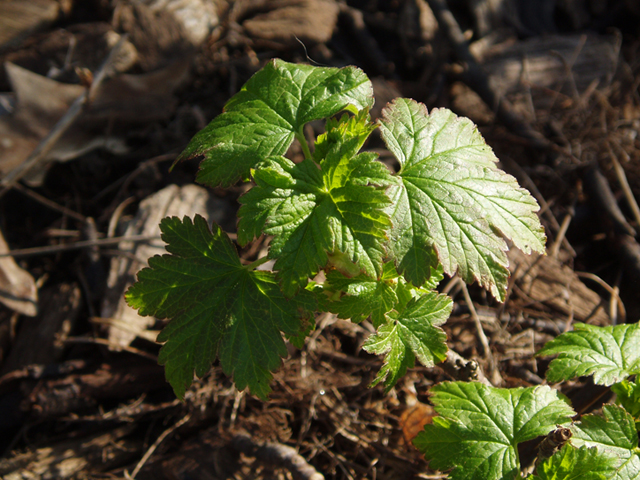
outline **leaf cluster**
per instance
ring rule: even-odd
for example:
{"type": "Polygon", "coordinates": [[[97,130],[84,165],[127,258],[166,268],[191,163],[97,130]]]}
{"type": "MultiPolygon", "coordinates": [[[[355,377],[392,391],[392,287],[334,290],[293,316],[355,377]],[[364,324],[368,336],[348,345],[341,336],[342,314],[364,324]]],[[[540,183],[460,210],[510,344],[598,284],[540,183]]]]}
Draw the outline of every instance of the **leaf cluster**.
{"type": "Polygon", "coordinates": [[[561,335],[546,345],[537,355],[560,354],[551,362],[546,378],[553,382],[568,380],[577,376],[592,375],[596,384],[613,386],[620,405],[604,405],[601,415],[594,414],[584,415],[577,421],[570,421],[577,416],[569,404],[568,400],[546,386],[512,389],[497,389],[476,383],[446,382],[432,387],[431,399],[439,415],[413,442],[431,461],[431,466],[440,469],[453,469],[450,475],[451,480],[510,479],[520,476],[520,467],[517,444],[549,434],[562,425],[571,429],[571,440],[565,445],[558,445],[557,452],[546,459],[539,458],[535,474],[529,475],[528,480],[610,479],[629,480],[640,478],[640,449],[638,443],[638,414],[640,407],[638,400],[639,385],[628,378],[639,374],[640,324],[598,327],[577,323],[573,331],[561,335]]]}
{"type": "MultiPolygon", "coordinates": [[[[544,253],[545,236],[536,214],[538,206],[530,194],[496,166],[497,159],[472,122],[445,109],[428,110],[416,101],[399,98],[384,108],[382,118],[373,124],[368,116],[373,100],[371,81],[358,68],[322,68],[273,60],[255,74],[225,106],[224,112],[194,137],[179,159],[203,158],[196,180],[206,185],[227,187],[242,179],[252,186],[240,199],[237,241],[242,247],[263,234],[270,237],[268,255],[244,266],[229,235],[200,216],[164,219],[160,226],[168,254],[153,257],[126,294],[127,301],[142,314],[170,320],[157,339],[162,345],[159,359],[177,396],[183,398],[195,375],[204,376],[216,359],[238,389],[247,388],[262,399],[268,396],[272,374],[287,353],[285,338],[300,348],[314,327],[315,312],[326,311],[358,323],[370,319],[376,331],[362,346],[367,352],[384,355],[384,362],[372,385],[382,383],[388,391],[416,360],[429,367],[447,357],[446,336],[441,326],[451,314],[452,300],[435,289],[443,276],[457,274],[468,283],[477,282],[499,300],[504,300],[508,280],[507,241],[526,253],[544,253]],[[394,172],[362,147],[376,128],[400,167],[394,172]],[[308,144],[304,126],[315,120],[326,120],[324,132],[308,144]],[[305,158],[297,163],[285,156],[294,141],[298,141],[305,158]],[[273,272],[258,268],[273,259],[273,272]]],[[[438,415],[414,441],[436,469],[451,469],[452,480],[514,479],[520,475],[519,444],[538,438],[551,442],[555,432],[565,432],[571,441],[551,444],[528,480],[607,479],[627,480],[640,478],[638,427],[640,423],[640,330],[637,324],[600,328],[576,323],[574,331],[562,335],[546,345],[538,355],[557,355],[546,375],[551,382],[592,374],[595,383],[612,386],[620,405],[605,405],[601,415],[585,415],[577,421],[568,400],[550,387],[499,389],[477,383],[445,382],[431,388],[432,400],[438,415]]]]}
{"type": "Polygon", "coordinates": [[[183,397],[195,374],[202,377],[217,358],[240,390],[248,387],[256,396],[267,398],[272,373],[286,354],[283,334],[299,347],[313,327],[314,313],[322,309],[357,322],[370,317],[377,332],[363,345],[366,351],[386,356],[374,385],[382,381],[388,391],[416,360],[429,367],[446,357],[446,336],[441,327],[452,310],[452,300],[434,290],[443,274],[458,274],[468,282],[477,281],[500,300],[504,299],[508,278],[506,239],[525,252],[544,252],[545,236],[536,214],[538,204],[513,178],[496,168],[497,159],[471,121],[440,108],[429,113],[424,105],[408,99],[397,99],[383,110],[383,119],[373,124],[368,112],[374,101],[371,81],[359,68],[322,68],[273,60],[254,75],[226,105],[223,112],[194,138],[178,160],[204,157],[196,180],[211,187],[232,185],[239,180],[251,180],[253,186],[240,199],[237,239],[242,247],[264,233],[270,237],[268,256],[244,267],[231,240],[215,224],[210,231],[203,218],[166,219],[160,224],[169,255],[153,257],[126,294],[127,302],[141,313],[171,320],[157,339],[164,344],[159,357],[177,397],[183,397]],[[360,150],[376,128],[401,166],[394,173],[372,153],[360,150]],[[309,145],[303,131],[306,123],[326,119],[325,131],[309,145]],[[285,156],[294,140],[300,143],[305,159],[297,163],[285,156]],[[255,269],[270,258],[275,261],[272,273],[255,269]],[[325,282],[310,282],[323,271],[325,282]]]}

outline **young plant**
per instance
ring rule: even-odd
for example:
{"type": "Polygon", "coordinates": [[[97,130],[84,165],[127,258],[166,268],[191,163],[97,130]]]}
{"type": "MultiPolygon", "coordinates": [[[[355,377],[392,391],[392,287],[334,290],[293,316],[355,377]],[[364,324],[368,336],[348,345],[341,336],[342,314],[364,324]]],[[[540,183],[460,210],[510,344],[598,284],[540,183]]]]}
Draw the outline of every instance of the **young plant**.
{"type": "Polygon", "coordinates": [[[157,340],[164,343],[159,359],[177,396],[182,399],[195,374],[202,377],[217,358],[240,390],[248,387],[253,394],[266,399],[273,372],[287,353],[282,334],[300,348],[313,326],[316,311],[329,311],[357,322],[370,316],[377,331],[364,345],[366,351],[385,355],[384,364],[374,384],[383,381],[388,391],[417,359],[427,367],[445,359],[447,338],[440,327],[451,313],[452,299],[433,290],[445,272],[479,284],[503,301],[508,280],[507,239],[524,252],[544,252],[545,235],[535,212],[540,208],[528,192],[518,186],[516,180],[496,167],[497,159],[472,122],[441,108],[428,113],[424,105],[401,97],[385,107],[382,120],[372,124],[368,113],[374,102],[372,84],[363,72],[356,68],[322,68],[273,60],[254,75],[226,105],[223,113],[196,135],[178,160],[204,157],[196,180],[206,185],[227,187],[241,180],[252,180],[255,184],[240,200],[237,242],[244,246],[263,233],[272,237],[267,256],[243,266],[230,239],[216,224],[211,230],[203,218],[165,218],[160,225],[169,255],[153,256],[125,297],[141,314],[171,319],[157,340]],[[376,127],[401,168],[393,173],[372,153],[359,151],[376,127]],[[327,118],[325,131],[309,146],[303,130],[306,123],[327,118]],[[298,164],[283,156],[297,139],[305,158],[298,164]],[[256,269],[270,259],[276,260],[272,272],[256,269]],[[325,282],[312,281],[321,270],[325,273],[325,282]]]}
{"type": "MultiPolygon", "coordinates": [[[[372,385],[383,382],[388,391],[417,359],[427,367],[445,359],[447,348],[442,325],[451,313],[452,299],[434,290],[444,275],[459,274],[466,282],[476,282],[504,301],[508,275],[505,238],[524,252],[544,252],[545,236],[536,214],[538,204],[513,178],[496,168],[497,160],[471,121],[442,108],[431,111],[413,100],[397,99],[384,109],[382,119],[372,124],[368,112],[373,104],[372,85],[364,73],[355,68],[320,68],[274,60],[253,76],[227,104],[224,111],[193,139],[179,160],[204,157],[196,180],[206,185],[227,187],[242,179],[255,184],[240,200],[237,242],[244,246],[263,233],[271,237],[268,255],[244,266],[231,239],[218,225],[209,226],[203,217],[165,218],[160,225],[169,255],[153,256],[125,297],[141,314],[171,319],[157,339],[163,343],[159,359],[177,396],[183,398],[195,375],[204,376],[216,358],[239,390],[246,388],[264,400],[270,391],[271,374],[287,353],[283,336],[300,348],[314,327],[315,313],[327,310],[357,323],[369,317],[377,330],[362,347],[369,352],[384,355],[384,364],[372,385]],[[391,172],[374,154],[360,151],[376,127],[401,168],[391,172]],[[310,146],[303,132],[306,123],[327,118],[325,130],[310,146]],[[305,158],[297,164],[284,156],[297,139],[305,158]],[[274,271],[257,269],[272,258],[274,271]]],[[[540,355],[560,354],[547,373],[550,382],[591,374],[597,384],[612,385],[621,406],[605,405],[602,416],[586,414],[577,424],[570,421],[575,414],[565,398],[548,387],[497,389],[477,383],[445,382],[432,388],[432,400],[439,415],[414,441],[435,468],[452,469],[452,480],[516,479],[521,469],[517,448],[520,443],[547,435],[533,480],[604,479],[630,480],[640,478],[638,438],[640,386],[632,377],[640,373],[640,329],[637,324],[600,328],[576,323],[574,331],[562,335],[545,346],[540,355]]]]}
{"type": "Polygon", "coordinates": [[[548,438],[541,443],[536,471],[528,480],[568,480],[572,479],[599,480],[634,480],[640,478],[640,449],[638,445],[638,420],[637,383],[628,381],[628,377],[640,374],[640,324],[599,327],[577,323],[573,331],[561,335],[546,345],[537,355],[560,354],[551,362],[546,378],[552,382],[564,381],[581,375],[593,375],[595,384],[612,386],[622,406],[604,405],[602,415],[585,415],[575,422],[570,421],[576,414],[569,405],[567,400],[546,386],[510,389],[497,389],[477,383],[447,382],[431,387],[431,399],[439,416],[419,434],[414,443],[423,452],[433,468],[452,469],[451,480],[484,480],[513,479],[519,476],[521,468],[517,448],[518,444],[556,431],[557,427],[570,429],[566,444],[557,441],[552,444],[549,459],[541,453],[548,438]]]}

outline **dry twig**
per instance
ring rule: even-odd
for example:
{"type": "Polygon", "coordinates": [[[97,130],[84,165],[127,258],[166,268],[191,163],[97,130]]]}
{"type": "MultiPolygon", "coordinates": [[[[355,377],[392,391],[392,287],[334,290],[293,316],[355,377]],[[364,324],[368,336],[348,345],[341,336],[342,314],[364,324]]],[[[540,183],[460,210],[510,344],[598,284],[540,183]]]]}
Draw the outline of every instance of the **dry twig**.
{"type": "Polygon", "coordinates": [[[129,480],[134,480],[136,476],[155,451],[162,441],[163,441],[176,430],[189,421],[191,417],[191,414],[186,414],[182,419],[177,422],[172,426],[164,431],[156,440],[147,451],[138,463],[130,475],[125,472],[125,477],[129,480]]]}
{"type": "Polygon", "coordinates": [[[501,385],[503,381],[497,368],[497,365],[492,353],[489,343],[474,305],[469,294],[467,286],[461,278],[459,281],[467,304],[476,327],[479,339],[483,347],[485,360],[488,362],[490,373],[491,383],[497,386],[501,385]]]}

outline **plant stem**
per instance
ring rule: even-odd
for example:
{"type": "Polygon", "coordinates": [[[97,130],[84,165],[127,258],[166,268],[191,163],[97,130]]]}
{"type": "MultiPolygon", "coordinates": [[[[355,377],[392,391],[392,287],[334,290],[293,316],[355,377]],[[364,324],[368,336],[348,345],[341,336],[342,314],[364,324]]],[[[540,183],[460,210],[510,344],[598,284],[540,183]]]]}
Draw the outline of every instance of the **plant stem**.
{"type": "Polygon", "coordinates": [[[256,268],[270,260],[269,256],[265,256],[243,267],[249,271],[257,269],[256,268]]]}
{"type": "Polygon", "coordinates": [[[301,127],[301,129],[296,133],[296,137],[300,144],[302,148],[305,158],[306,159],[311,159],[311,153],[307,142],[301,127]]]}

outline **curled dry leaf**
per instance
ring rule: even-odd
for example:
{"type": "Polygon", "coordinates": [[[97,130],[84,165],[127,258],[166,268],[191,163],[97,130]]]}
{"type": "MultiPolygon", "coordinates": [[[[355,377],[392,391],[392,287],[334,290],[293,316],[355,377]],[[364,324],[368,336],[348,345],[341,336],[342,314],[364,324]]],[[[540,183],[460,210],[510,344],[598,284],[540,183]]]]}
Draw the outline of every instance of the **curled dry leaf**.
{"type": "MultiPolygon", "coordinates": [[[[64,134],[45,158],[46,162],[71,160],[96,148],[104,148],[115,154],[122,154],[128,151],[123,139],[125,127],[137,123],[143,123],[168,118],[177,104],[172,92],[188,78],[189,59],[182,59],[156,71],[138,75],[122,74],[106,81],[101,85],[91,106],[64,134]],[[105,127],[110,121],[112,126],[111,134],[104,136],[105,127]]],[[[5,66],[16,97],[16,105],[13,114],[0,116],[0,175],[4,175],[20,165],[57,124],[75,100],[84,93],[85,89],[82,85],[61,83],[8,62],[5,66]]],[[[34,187],[42,183],[46,168],[40,168],[25,179],[34,187]]]]}
{"type": "MultiPolygon", "coordinates": [[[[38,296],[35,282],[31,274],[19,266],[11,256],[0,257],[0,302],[19,313],[30,316],[35,316],[37,313],[37,308],[38,296]]],[[[0,233],[0,254],[5,254],[9,253],[9,248],[1,231],[0,233]]]]}
{"type": "Polygon", "coordinates": [[[399,423],[403,433],[403,437],[406,444],[409,445],[413,440],[423,429],[425,425],[431,423],[435,412],[432,406],[418,402],[403,411],[400,417],[399,423]]]}

